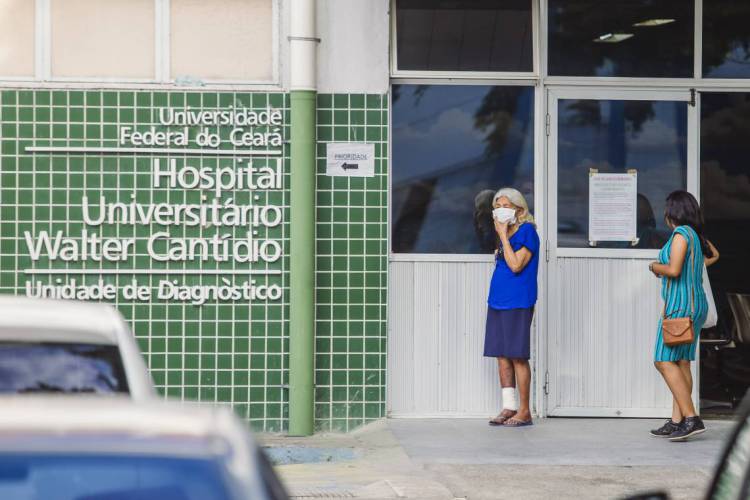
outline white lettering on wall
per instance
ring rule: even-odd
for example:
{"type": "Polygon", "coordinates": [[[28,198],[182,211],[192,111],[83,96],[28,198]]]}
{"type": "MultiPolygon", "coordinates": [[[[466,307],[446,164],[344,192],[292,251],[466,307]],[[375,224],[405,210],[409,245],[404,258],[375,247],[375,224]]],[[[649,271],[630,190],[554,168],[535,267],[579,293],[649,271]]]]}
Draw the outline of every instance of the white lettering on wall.
{"type": "MultiPolygon", "coordinates": [[[[135,191],[129,201],[106,194],[83,196],[81,210],[85,228],[77,235],[66,234],[61,230],[24,231],[23,239],[31,262],[68,263],[107,262],[119,265],[102,268],[122,270],[125,275],[140,256],[146,255],[152,263],[185,263],[201,275],[207,262],[251,264],[249,274],[280,274],[268,266],[281,260],[284,247],[273,235],[283,221],[283,208],[266,202],[267,193],[283,189],[282,140],[283,112],[277,109],[252,110],[246,108],[211,110],[160,108],[156,124],[118,126],[118,144],[130,148],[149,147],[165,148],[165,156],[182,150],[211,154],[210,147],[233,156],[239,152],[232,163],[199,161],[193,156],[152,158],[151,163],[151,184],[148,190],[135,191]],[[119,236],[111,227],[155,227],[147,237],[119,236]],[[207,236],[185,236],[186,232],[169,229],[199,227],[211,230],[207,236]],[[154,201],[153,192],[184,194],[154,201]],[[263,160],[241,158],[248,153],[273,157],[263,160]],[[256,154],[253,147],[264,149],[256,154]]],[[[276,284],[222,277],[217,285],[201,286],[166,279],[140,284],[137,277],[119,287],[100,279],[95,285],[76,278],[55,278],[51,284],[35,279],[26,280],[26,294],[33,297],[74,298],[85,300],[114,300],[118,293],[130,301],[169,300],[200,305],[210,300],[280,300],[283,288],[276,284]]],[[[72,267],[58,270],[72,275],[81,270],[97,272],[97,267],[72,267]]],[[[158,274],[164,269],[157,267],[153,269],[139,269],[136,274],[158,274]]],[[[54,275],[58,269],[52,267],[46,274],[54,275]]]]}

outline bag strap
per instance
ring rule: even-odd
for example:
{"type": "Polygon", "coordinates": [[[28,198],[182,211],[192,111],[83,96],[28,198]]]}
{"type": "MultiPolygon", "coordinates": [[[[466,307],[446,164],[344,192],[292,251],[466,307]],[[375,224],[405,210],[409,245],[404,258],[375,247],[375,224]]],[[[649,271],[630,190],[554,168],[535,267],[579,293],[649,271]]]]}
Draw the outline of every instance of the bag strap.
{"type": "MultiPolygon", "coordinates": [[[[695,260],[695,250],[693,247],[693,237],[688,233],[688,252],[690,252],[690,267],[688,272],[693,274],[693,279],[695,274],[694,264],[695,260]]],[[[666,312],[666,307],[669,296],[669,290],[671,282],[671,278],[665,277],[667,281],[666,297],[663,308],[662,315],[662,319],[668,319],[666,312]]],[[[692,281],[691,292],[691,306],[690,317],[694,316],[695,306],[694,302],[695,288],[695,280],[689,280],[687,281],[692,281]]]]}

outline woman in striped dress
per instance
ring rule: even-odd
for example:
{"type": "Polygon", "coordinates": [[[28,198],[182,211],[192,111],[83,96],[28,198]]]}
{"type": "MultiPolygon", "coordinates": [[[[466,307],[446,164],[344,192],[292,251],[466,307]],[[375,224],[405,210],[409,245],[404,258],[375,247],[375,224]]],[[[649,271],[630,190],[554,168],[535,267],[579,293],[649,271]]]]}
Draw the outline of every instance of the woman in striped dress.
{"type": "Polygon", "coordinates": [[[662,319],[660,318],[657,332],[654,359],[655,365],[667,384],[673,396],[673,417],[660,428],[650,431],[653,436],[666,437],[673,441],[682,441],[705,431],[705,426],[696,411],[692,401],[692,386],[691,363],[695,358],[698,336],[707,316],[708,304],[702,284],[704,257],[713,258],[714,250],[703,234],[703,217],[697,200],[687,191],[675,191],[667,197],[665,211],[665,220],[673,232],[669,240],[660,251],[658,261],[648,265],[651,272],[662,279],[662,298],[665,304],[664,313],[670,318],[692,316],[695,335],[693,343],[674,346],[665,346],[662,333],[662,319]]]}

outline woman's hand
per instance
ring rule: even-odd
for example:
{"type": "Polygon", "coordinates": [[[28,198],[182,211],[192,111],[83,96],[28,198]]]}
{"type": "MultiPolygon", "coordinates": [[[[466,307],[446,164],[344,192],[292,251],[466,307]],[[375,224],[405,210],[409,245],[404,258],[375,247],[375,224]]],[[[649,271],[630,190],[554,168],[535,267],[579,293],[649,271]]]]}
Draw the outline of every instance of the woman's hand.
{"type": "Polygon", "coordinates": [[[519,274],[530,261],[532,257],[532,253],[525,246],[515,251],[509,241],[508,231],[509,227],[509,223],[501,223],[495,220],[495,229],[501,240],[499,252],[512,272],[519,274]]]}
{"type": "Polygon", "coordinates": [[[649,264],[649,271],[653,273],[655,277],[660,278],[658,277],[662,277],[658,273],[654,268],[654,265],[659,264],[658,262],[654,261],[649,264]]]}
{"type": "Polygon", "coordinates": [[[495,229],[498,235],[502,241],[507,241],[508,235],[508,223],[502,223],[495,219],[494,218],[494,223],[495,229]]]}
{"type": "Polygon", "coordinates": [[[704,257],[704,262],[707,267],[712,265],[716,263],[719,259],[720,256],[718,251],[715,246],[711,242],[707,240],[707,243],[713,255],[710,257],[704,257]]]}

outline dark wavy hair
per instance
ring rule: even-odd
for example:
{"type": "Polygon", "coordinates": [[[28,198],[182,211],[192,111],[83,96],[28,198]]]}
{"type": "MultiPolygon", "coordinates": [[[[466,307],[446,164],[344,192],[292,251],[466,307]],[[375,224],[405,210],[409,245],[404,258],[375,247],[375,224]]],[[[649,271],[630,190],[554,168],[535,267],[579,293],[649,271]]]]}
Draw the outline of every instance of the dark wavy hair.
{"type": "Polygon", "coordinates": [[[694,196],[688,192],[683,190],[678,190],[669,194],[666,200],[665,211],[665,220],[675,226],[689,225],[696,232],[699,237],[703,254],[708,257],[712,257],[713,254],[704,235],[704,218],[700,206],[694,196]]]}

